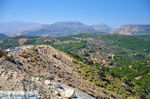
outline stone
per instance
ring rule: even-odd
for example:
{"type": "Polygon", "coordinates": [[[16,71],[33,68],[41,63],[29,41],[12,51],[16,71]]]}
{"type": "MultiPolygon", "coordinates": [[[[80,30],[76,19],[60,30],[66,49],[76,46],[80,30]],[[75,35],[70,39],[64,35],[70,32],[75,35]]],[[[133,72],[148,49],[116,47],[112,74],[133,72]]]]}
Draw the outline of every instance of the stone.
{"type": "Polygon", "coordinates": [[[47,85],[51,84],[50,80],[46,80],[43,82],[47,85]]]}
{"type": "Polygon", "coordinates": [[[54,84],[55,87],[59,89],[65,89],[59,84],[54,84]]]}
{"type": "Polygon", "coordinates": [[[36,81],[39,81],[41,79],[38,77],[37,76],[36,81]]]}
{"type": "Polygon", "coordinates": [[[63,91],[61,95],[65,98],[70,98],[74,96],[75,94],[75,90],[73,89],[65,89],[64,93],[63,91]]]}

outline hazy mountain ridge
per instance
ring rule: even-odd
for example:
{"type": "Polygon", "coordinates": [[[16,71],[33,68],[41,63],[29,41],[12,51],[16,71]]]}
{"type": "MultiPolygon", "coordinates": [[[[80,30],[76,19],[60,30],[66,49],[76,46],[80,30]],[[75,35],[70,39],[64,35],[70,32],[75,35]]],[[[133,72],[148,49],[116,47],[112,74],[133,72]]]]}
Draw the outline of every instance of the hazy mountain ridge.
{"type": "MultiPolygon", "coordinates": [[[[74,21],[61,22],[57,22],[53,24],[42,24],[26,22],[12,21],[10,22],[4,22],[0,24],[1,27],[0,30],[1,33],[12,36],[24,35],[37,36],[59,36],[71,34],[90,31],[96,32],[97,30],[97,29],[92,26],[84,24],[80,22],[74,21]]],[[[107,29],[103,27],[98,25],[98,27],[96,25],[94,26],[98,28],[98,30],[98,31],[102,31],[102,33],[105,29],[108,30],[108,26],[107,29]],[[100,29],[101,28],[103,29],[100,29]]],[[[106,25],[105,26],[106,28],[106,25]]]]}
{"type": "Polygon", "coordinates": [[[117,29],[112,32],[115,33],[126,34],[133,35],[150,35],[150,25],[144,25],[140,24],[142,25],[138,24],[134,24],[136,25],[124,25],[117,29]]]}
{"type": "Polygon", "coordinates": [[[47,25],[44,27],[35,31],[26,31],[22,33],[25,35],[30,35],[34,36],[41,35],[56,36],[62,36],[64,35],[76,33],[88,31],[93,31],[95,30],[91,27],[82,23],[78,22],[59,22],[49,25],[47,25]]]}
{"type": "Polygon", "coordinates": [[[97,32],[112,33],[117,33],[127,35],[150,35],[150,25],[137,25],[139,24],[131,25],[125,25],[118,27],[120,28],[115,29],[108,26],[104,24],[92,25],[87,25],[80,22],[74,21],[61,22],[57,22],[53,24],[42,24],[26,22],[12,21],[10,22],[8,22],[0,23],[0,33],[2,33],[11,36],[25,35],[36,36],[52,36],[54,37],[61,36],[78,33],[84,32],[88,32],[93,33],[97,32]]]}

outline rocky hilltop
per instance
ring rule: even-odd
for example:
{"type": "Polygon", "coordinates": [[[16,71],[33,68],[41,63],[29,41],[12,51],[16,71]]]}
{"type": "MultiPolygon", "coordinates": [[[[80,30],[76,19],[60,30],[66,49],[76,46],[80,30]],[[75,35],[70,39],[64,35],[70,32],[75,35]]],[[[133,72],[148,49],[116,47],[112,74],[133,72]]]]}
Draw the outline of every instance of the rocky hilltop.
{"type": "Polygon", "coordinates": [[[71,98],[75,97],[78,99],[93,99],[94,97],[105,98],[121,98],[115,94],[108,91],[102,88],[97,86],[91,82],[87,81],[81,74],[75,63],[73,58],[70,57],[64,53],[53,48],[53,47],[46,45],[41,45],[35,46],[29,45],[31,46],[21,46],[19,50],[14,51],[6,53],[2,52],[0,52],[0,83],[0,90],[3,91],[11,91],[9,90],[17,91],[21,90],[23,91],[27,91],[38,92],[39,97],[41,98],[50,99],[48,98],[57,99],[71,98]],[[72,94],[67,95],[69,94],[71,90],[72,94]]]}

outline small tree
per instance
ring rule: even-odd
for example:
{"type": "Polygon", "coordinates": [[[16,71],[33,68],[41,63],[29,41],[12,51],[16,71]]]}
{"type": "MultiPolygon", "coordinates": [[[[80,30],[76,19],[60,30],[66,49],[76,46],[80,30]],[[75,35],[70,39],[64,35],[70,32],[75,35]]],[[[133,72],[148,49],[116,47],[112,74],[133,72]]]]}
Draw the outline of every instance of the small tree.
{"type": "Polygon", "coordinates": [[[0,58],[1,58],[6,55],[6,52],[5,52],[1,50],[0,51],[0,58]]]}

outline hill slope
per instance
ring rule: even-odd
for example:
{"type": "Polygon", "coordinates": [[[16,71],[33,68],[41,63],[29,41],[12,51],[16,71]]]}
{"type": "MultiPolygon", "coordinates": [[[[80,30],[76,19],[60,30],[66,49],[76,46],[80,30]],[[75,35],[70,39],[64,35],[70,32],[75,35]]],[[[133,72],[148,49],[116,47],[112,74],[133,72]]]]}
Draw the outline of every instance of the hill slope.
{"type": "MultiPolygon", "coordinates": [[[[51,81],[52,82],[57,82],[65,84],[75,88],[77,88],[91,95],[99,97],[105,97],[112,98],[116,97],[117,98],[118,96],[100,87],[97,87],[94,83],[90,82],[79,72],[81,70],[77,67],[79,66],[74,62],[75,60],[62,52],[59,51],[47,45],[42,45],[34,46],[30,45],[32,46],[22,46],[20,50],[8,53],[8,56],[5,55],[0,58],[0,74],[1,74],[0,78],[2,82],[0,82],[2,91],[3,90],[11,90],[11,89],[15,90],[19,90],[30,91],[34,90],[38,91],[42,98],[43,97],[55,97],[57,99],[57,95],[52,92],[55,89],[48,89],[49,87],[41,82],[44,80],[45,83],[46,79],[51,81]],[[42,79],[44,79],[43,80],[39,80],[42,79]]],[[[85,98],[90,98],[90,96],[89,96],[85,98]]],[[[46,83],[47,85],[47,80],[46,83]]]]}

